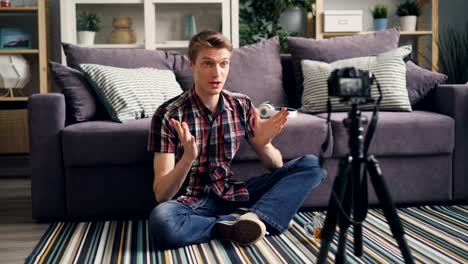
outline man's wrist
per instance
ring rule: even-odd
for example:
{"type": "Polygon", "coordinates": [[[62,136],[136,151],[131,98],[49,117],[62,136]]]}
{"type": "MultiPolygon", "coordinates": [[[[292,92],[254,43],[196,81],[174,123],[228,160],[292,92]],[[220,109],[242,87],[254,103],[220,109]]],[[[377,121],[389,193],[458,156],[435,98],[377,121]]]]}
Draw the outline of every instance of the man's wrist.
{"type": "Polygon", "coordinates": [[[180,161],[182,164],[183,165],[191,167],[194,161],[194,160],[183,155],[180,161]]]}

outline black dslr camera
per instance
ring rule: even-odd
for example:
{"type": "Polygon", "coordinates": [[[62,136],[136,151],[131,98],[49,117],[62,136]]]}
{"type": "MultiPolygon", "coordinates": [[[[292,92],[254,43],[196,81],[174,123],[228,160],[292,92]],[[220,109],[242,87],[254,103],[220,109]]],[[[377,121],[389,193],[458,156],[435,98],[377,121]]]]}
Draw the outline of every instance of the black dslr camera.
{"type": "Polygon", "coordinates": [[[329,96],[334,96],[342,98],[343,101],[348,101],[354,98],[367,101],[372,100],[371,93],[371,86],[374,80],[372,74],[368,71],[363,70],[352,67],[343,68],[334,70],[330,75],[328,82],[328,92],[329,96]]]}

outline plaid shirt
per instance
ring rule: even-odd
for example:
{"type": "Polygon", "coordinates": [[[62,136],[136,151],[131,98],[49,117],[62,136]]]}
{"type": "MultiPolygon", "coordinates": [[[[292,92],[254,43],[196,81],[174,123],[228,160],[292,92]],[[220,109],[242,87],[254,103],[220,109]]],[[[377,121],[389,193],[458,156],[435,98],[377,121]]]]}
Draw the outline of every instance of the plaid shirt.
{"type": "Polygon", "coordinates": [[[169,120],[173,118],[179,121],[185,121],[188,125],[190,132],[195,138],[199,153],[190,170],[181,188],[176,196],[179,201],[193,205],[206,196],[210,189],[221,198],[231,201],[249,201],[249,194],[243,182],[231,180],[233,173],[230,168],[231,162],[239,147],[243,136],[247,139],[253,136],[254,107],[249,98],[245,95],[225,91],[221,92],[217,111],[214,116],[195,93],[193,88],[169,100],[159,107],[153,115],[148,143],[148,152],[175,153],[176,162],[182,158],[183,148],[175,128],[170,125],[169,120]]]}

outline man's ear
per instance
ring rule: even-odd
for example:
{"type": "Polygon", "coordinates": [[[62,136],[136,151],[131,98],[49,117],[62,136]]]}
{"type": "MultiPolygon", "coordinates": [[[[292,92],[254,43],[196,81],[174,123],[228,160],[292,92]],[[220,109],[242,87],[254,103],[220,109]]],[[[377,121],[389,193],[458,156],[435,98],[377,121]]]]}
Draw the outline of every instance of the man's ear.
{"type": "Polygon", "coordinates": [[[194,67],[194,63],[192,63],[191,59],[188,59],[188,63],[189,67],[193,72],[194,68],[193,70],[194,67]]]}

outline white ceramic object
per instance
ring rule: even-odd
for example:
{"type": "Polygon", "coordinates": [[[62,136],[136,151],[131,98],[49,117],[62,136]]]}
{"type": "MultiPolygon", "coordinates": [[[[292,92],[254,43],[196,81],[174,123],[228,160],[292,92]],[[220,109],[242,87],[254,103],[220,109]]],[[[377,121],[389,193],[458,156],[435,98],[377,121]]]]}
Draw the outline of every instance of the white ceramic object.
{"type": "Polygon", "coordinates": [[[94,44],[95,32],[91,31],[78,31],[77,33],[78,37],[77,41],[79,45],[89,46],[94,44]]]}
{"type": "Polygon", "coordinates": [[[22,89],[27,83],[30,79],[30,70],[28,61],[24,57],[20,55],[0,55],[0,88],[13,89],[22,89]]]}
{"type": "Polygon", "coordinates": [[[414,31],[416,30],[417,16],[402,16],[401,18],[400,16],[401,31],[414,31]]]}
{"type": "Polygon", "coordinates": [[[13,96],[13,89],[23,89],[29,81],[31,77],[30,69],[28,61],[24,57],[20,55],[0,55],[0,87],[8,90],[7,96],[9,93],[12,98],[13,96]]]}

